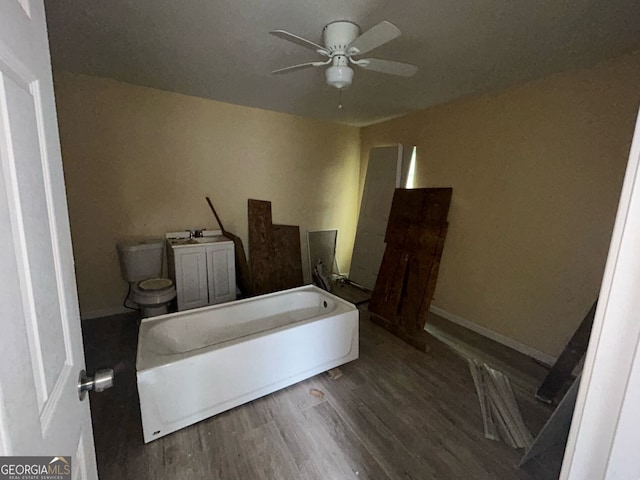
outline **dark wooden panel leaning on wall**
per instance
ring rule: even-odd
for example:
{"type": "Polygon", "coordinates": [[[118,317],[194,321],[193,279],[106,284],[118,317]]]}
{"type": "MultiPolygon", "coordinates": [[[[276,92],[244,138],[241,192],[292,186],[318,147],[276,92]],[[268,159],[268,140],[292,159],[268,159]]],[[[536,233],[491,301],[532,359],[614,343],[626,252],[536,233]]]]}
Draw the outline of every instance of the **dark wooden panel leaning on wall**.
{"type": "Polygon", "coordinates": [[[452,194],[452,188],[430,188],[426,189],[396,189],[388,222],[385,239],[386,247],[382,263],[369,305],[372,320],[382,326],[420,350],[425,350],[427,338],[424,327],[435,288],[448,225],[446,221],[452,194]]]}
{"type": "Polygon", "coordinates": [[[271,202],[249,199],[248,204],[249,242],[249,254],[254,293],[258,295],[300,286],[303,282],[301,255],[300,233],[298,226],[280,225],[272,225],[271,202]]]}

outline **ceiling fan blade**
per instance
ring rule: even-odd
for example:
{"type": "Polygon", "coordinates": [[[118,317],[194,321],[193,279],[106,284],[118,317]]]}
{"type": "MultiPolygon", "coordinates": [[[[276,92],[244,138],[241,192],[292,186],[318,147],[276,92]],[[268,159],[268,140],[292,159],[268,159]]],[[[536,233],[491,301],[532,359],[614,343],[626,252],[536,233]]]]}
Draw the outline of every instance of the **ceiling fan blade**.
{"type": "Polygon", "coordinates": [[[288,41],[325,55],[329,54],[327,50],[321,46],[313,42],[291,33],[283,30],[274,30],[269,32],[271,34],[275,36],[288,41]]]}
{"type": "Polygon", "coordinates": [[[394,39],[401,35],[401,31],[395,25],[388,21],[383,21],[363,33],[350,44],[347,51],[351,52],[354,55],[364,54],[394,39]]]}
{"type": "Polygon", "coordinates": [[[418,66],[406,63],[380,59],[372,58],[362,59],[353,63],[365,69],[393,75],[408,77],[413,76],[418,70],[418,66]]]}
{"type": "Polygon", "coordinates": [[[309,62],[307,63],[299,64],[279,69],[275,70],[270,73],[274,74],[279,74],[291,72],[308,68],[320,66],[328,64],[330,62],[309,62]]]}

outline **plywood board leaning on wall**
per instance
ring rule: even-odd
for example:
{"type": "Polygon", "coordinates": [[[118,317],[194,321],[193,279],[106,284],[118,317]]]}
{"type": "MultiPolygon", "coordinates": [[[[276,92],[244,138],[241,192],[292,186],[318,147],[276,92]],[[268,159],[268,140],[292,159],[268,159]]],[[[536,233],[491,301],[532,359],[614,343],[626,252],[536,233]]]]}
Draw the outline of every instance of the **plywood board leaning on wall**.
{"type": "Polygon", "coordinates": [[[452,194],[452,188],[432,188],[428,189],[396,189],[393,200],[385,237],[386,246],[382,262],[369,305],[372,320],[390,331],[420,350],[426,350],[426,333],[424,327],[435,288],[448,225],[446,221],[452,194]]]}
{"type": "Polygon", "coordinates": [[[249,239],[249,257],[254,293],[258,295],[300,286],[303,282],[299,226],[277,225],[272,224],[271,202],[249,199],[248,204],[249,239]]]}
{"type": "Polygon", "coordinates": [[[300,231],[299,226],[281,225],[272,225],[272,236],[271,236],[273,256],[273,278],[275,290],[281,290],[295,287],[303,285],[303,275],[301,259],[301,252],[300,231]]]}

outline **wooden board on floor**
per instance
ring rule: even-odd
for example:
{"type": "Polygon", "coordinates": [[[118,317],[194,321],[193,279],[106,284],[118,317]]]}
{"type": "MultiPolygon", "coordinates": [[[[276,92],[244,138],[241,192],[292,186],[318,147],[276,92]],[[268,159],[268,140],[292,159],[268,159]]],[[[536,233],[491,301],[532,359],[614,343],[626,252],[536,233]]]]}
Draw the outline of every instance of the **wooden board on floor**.
{"type": "Polygon", "coordinates": [[[248,204],[249,239],[249,254],[254,293],[258,295],[295,287],[302,285],[303,281],[299,226],[273,225],[272,221],[271,202],[249,199],[248,204]]]}
{"type": "Polygon", "coordinates": [[[338,280],[333,282],[332,293],[356,305],[361,305],[367,303],[370,299],[371,295],[371,291],[352,284],[347,280],[338,280]]]}

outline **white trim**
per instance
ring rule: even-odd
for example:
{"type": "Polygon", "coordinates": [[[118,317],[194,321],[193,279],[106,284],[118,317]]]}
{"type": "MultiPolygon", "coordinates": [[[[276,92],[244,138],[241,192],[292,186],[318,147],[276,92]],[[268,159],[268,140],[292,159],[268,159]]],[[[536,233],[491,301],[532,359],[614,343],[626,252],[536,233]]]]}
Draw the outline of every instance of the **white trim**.
{"type": "Polygon", "coordinates": [[[109,316],[114,315],[131,312],[135,311],[121,306],[117,306],[119,307],[115,307],[97,310],[93,310],[85,313],[83,311],[81,314],[81,320],[87,320],[109,316]]]}
{"type": "Polygon", "coordinates": [[[9,427],[8,428],[7,412],[5,406],[5,400],[2,388],[2,385],[0,385],[0,456],[11,456],[13,452],[11,447],[9,427]]]}
{"type": "Polygon", "coordinates": [[[461,326],[519,352],[540,362],[551,367],[555,362],[557,358],[496,332],[464,318],[448,312],[436,306],[431,305],[430,310],[431,312],[461,326]]]}
{"type": "Polygon", "coordinates": [[[640,423],[640,405],[631,403],[637,387],[638,376],[633,377],[632,366],[640,356],[640,325],[637,318],[640,307],[640,297],[637,293],[640,286],[640,250],[636,247],[640,242],[640,115],[636,125],[600,293],[583,373],[565,453],[560,479],[565,480],[631,478],[640,478],[640,466],[637,455],[621,455],[626,447],[637,450],[638,430],[640,423]],[[621,417],[627,425],[621,424],[621,417]]]}

